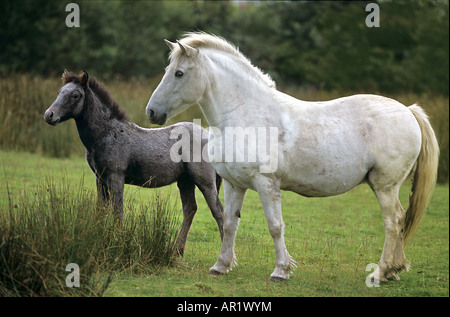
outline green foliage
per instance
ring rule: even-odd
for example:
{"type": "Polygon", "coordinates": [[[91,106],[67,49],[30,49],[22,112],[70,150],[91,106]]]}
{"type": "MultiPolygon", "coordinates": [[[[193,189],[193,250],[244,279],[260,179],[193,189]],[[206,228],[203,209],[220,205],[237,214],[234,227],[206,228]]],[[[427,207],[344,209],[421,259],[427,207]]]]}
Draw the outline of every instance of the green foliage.
{"type": "Polygon", "coordinates": [[[42,76],[59,74],[65,68],[74,70],[85,69],[105,77],[152,77],[162,72],[166,64],[167,48],[162,40],[166,38],[174,40],[185,32],[200,30],[223,36],[237,45],[256,65],[269,72],[281,86],[291,83],[334,89],[359,91],[436,93],[448,96],[449,18],[448,0],[380,1],[380,28],[368,28],[365,24],[367,2],[333,1],[234,2],[229,1],[77,1],[80,8],[80,28],[69,28],[65,25],[66,3],[57,0],[43,1],[0,1],[0,74],[23,72],[38,74],[42,76]]]}

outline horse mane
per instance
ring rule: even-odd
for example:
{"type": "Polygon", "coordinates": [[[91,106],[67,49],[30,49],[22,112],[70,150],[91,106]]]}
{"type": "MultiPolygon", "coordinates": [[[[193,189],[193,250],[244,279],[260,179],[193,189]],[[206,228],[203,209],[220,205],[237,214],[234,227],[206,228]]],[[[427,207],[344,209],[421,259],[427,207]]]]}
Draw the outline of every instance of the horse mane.
{"type": "MultiPolygon", "coordinates": [[[[178,41],[182,44],[190,46],[194,48],[206,48],[215,49],[227,53],[231,54],[238,58],[242,63],[254,70],[257,76],[270,87],[275,88],[276,84],[270,76],[257,67],[252,64],[249,59],[240,52],[238,48],[223,38],[215,35],[204,33],[206,32],[189,32],[184,34],[184,36],[178,41]]],[[[182,54],[181,48],[177,47],[169,53],[169,61],[180,58],[182,54]]]]}
{"type": "MultiPolygon", "coordinates": [[[[127,120],[127,116],[124,110],[122,109],[117,101],[113,99],[111,95],[105,86],[100,83],[95,77],[89,76],[88,82],[88,86],[95,94],[99,98],[102,103],[110,109],[111,113],[111,118],[115,118],[120,121],[124,121],[127,120]]],[[[83,72],[78,75],[70,72],[64,72],[62,79],[64,85],[71,82],[80,85],[83,76],[83,72]]]]}

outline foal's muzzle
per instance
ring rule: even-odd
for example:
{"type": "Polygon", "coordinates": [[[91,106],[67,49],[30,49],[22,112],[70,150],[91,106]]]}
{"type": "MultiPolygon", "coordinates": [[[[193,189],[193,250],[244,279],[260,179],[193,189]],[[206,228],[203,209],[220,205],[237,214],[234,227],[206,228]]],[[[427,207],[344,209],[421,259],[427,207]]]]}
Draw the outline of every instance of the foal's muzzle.
{"type": "Polygon", "coordinates": [[[58,124],[60,120],[60,117],[55,115],[53,111],[49,109],[45,112],[44,117],[45,121],[49,124],[54,125],[58,124]]]}

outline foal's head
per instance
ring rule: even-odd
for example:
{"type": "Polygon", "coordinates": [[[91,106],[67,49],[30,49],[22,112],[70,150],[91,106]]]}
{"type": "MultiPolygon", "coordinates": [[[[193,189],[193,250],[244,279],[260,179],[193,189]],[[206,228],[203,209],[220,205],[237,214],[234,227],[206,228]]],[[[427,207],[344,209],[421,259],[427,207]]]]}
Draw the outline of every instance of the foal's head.
{"type": "Polygon", "coordinates": [[[72,118],[79,119],[85,112],[82,110],[89,107],[96,109],[102,108],[102,112],[109,114],[105,119],[116,119],[120,121],[127,121],[126,113],[122,110],[118,103],[112,98],[108,90],[98,81],[94,77],[90,77],[86,71],[78,75],[65,70],[62,77],[64,86],[59,90],[57,98],[45,113],[44,118],[48,123],[54,125],[72,118]]]}
{"type": "Polygon", "coordinates": [[[85,70],[79,76],[64,70],[63,76],[64,86],[59,90],[57,98],[44,114],[44,118],[47,123],[54,125],[72,118],[77,119],[82,112],[84,106],[86,94],[86,90],[89,80],[89,75],[85,70]]]}

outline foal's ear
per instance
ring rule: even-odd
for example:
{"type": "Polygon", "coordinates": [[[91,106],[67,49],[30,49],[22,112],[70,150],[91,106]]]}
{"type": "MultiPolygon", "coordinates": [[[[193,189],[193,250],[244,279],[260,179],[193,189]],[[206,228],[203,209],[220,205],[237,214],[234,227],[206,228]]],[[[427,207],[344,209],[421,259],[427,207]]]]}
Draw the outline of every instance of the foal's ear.
{"type": "Polygon", "coordinates": [[[169,47],[171,51],[176,47],[176,43],[170,42],[169,40],[165,39],[164,40],[165,42],[168,47],[169,47]]]}
{"type": "Polygon", "coordinates": [[[85,70],[83,70],[83,74],[82,74],[80,82],[81,86],[85,88],[87,86],[89,78],[89,75],[87,71],[85,70]]]}
{"type": "Polygon", "coordinates": [[[198,56],[199,52],[199,50],[188,45],[180,43],[178,40],[177,43],[184,54],[189,57],[194,57],[198,56]]]}
{"type": "Polygon", "coordinates": [[[63,81],[66,77],[67,76],[69,75],[69,71],[68,73],[67,69],[64,69],[61,79],[62,77],[63,81]]]}

